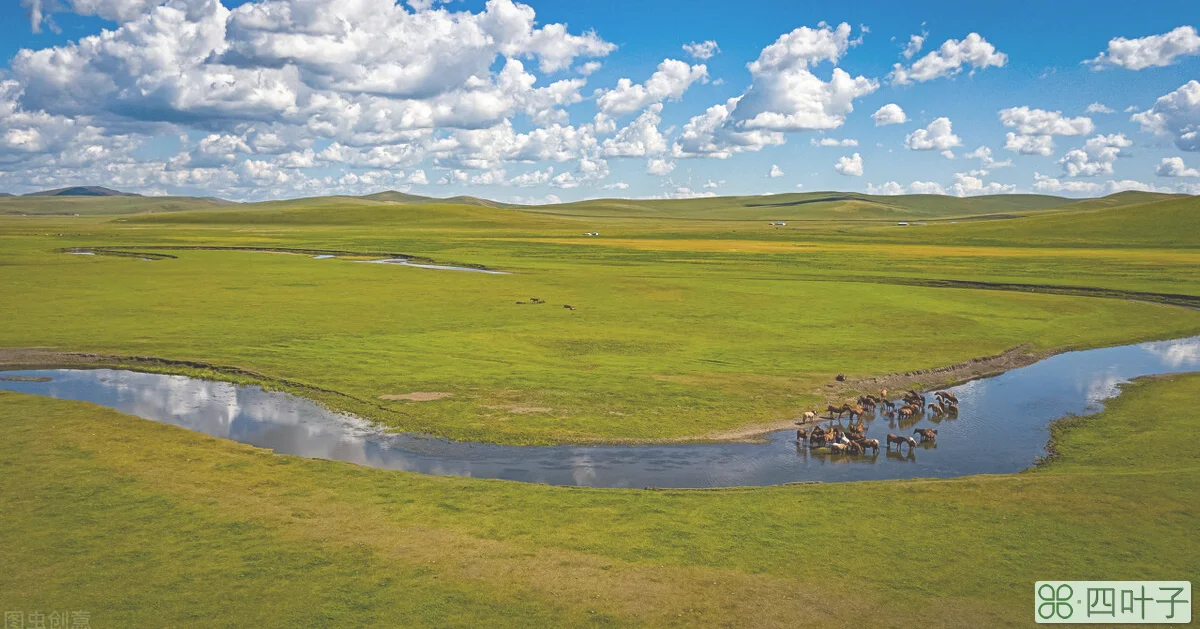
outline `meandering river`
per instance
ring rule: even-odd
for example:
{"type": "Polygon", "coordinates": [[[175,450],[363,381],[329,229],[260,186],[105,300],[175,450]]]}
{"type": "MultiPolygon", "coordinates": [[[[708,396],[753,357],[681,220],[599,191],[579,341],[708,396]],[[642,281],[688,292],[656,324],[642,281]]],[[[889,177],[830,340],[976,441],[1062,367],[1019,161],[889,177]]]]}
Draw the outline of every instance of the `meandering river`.
{"type": "Polygon", "coordinates": [[[924,477],[952,477],[985,473],[1013,473],[1029,466],[1045,451],[1050,421],[1067,415],[1094,413],[1129,379],[1152,374],[1200,371],[1200,336],[1185,339],[1064,353],[1020,369],[951,388],[960,400],[958,417],[900,423],[867,415],[868,435],[883,441],[888,432],[910,436],[915,428],[937,428],[937,443],[857,457],[814,453],[795,441],[795,430],[770,433],[763,443],[723,443],[591,446],[511,446],[451,441],[418,435],[385,433],[362,419],[328,410],[304,398],[262,388],[176,376],[107,369],[55,369],[0,372],[0,389],[100,404],[125,413],[272,450],[278,453],[337,460],[379,468],[549,484],[603,487],[712,487],[924,477]]]}

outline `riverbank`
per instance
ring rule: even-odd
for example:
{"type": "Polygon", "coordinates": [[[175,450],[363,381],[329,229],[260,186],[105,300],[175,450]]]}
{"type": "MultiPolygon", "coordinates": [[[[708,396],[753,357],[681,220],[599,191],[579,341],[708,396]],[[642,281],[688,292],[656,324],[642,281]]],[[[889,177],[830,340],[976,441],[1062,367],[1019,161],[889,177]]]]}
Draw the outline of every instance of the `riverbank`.
{"type": "Polygon", "coordinates": [[[1135,382],[1103,412],[1057,434],[1060,457],[1027,473],[936,481],[924,480],[709,490],[638,491],[571,489],[371,470],[339,463],[280,456],[83,404],[0,392],[0,458],[7,490],[0,492],[0,545],[8,549],[9,569],[0,574],[0,604],[15,609],[90,609],[94,626],[207,626],[214,611],[262,627],[358,624],[516,626],[679,626],[788,627],[798,619],[817,627],[858,626],[864,616],[885,618],[896,626],[971,627],[1028,623],[1034,581],[1066,574],[1108,579],[1169,579],[1185,575],[1200,559],[1194,536],[1200,464],[1193,450],[1173,447],[1146,454],[1148,444],[1188,442],[1200,437],[1200,425],[1177,410],[1200,400],[1200,376],[1189,375],[1135,382]]]}

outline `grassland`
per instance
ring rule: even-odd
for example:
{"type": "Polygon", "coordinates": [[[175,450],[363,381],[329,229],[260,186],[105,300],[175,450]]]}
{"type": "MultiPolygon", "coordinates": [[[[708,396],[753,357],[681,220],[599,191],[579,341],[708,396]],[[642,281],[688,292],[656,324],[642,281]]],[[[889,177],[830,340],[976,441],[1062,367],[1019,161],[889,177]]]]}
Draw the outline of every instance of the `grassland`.
{"type": "Polygon", "coordinates": [[[509,208],[334,198],[210,208],[201,211],[105,216],[0,218],[1,347],[32,347],[181,360],[237,368],[349,397],[326,400],[395,427],[463,439],[524,443],[655,440],[706,437],[786,422],[803,408],[851,393],[827,388],[839,372],[854,378],[939,367],[1024,346],[1031,355],[1200,332],[1200,314],[1188,309],[1134,301],[1008,290],[981,290],[913,285],[934,280],[1013,283],[1200,296],[1200,230],[1189,230],[1197,204],[1191,198],[1139,204],[1146,197],[1124,197],[1132,205],[1065,211],[1041,209],[1024,218],[902,228],[890,223],[813,221],[782,230],[759,221],[737,221],[570,217],[509,208]],[[483,265],[512,272],[501,276],[439,271],[267,253],[181,249],[195,246],[300,248],[409,254],[449,263],[483,265]],[[149,263],[132,258],[63,255],[61,247],[121,247],[176,256],[149,263]],[[414,392],[452,392],[452,397],[424,403],[380,398],[414,392]],[[1071,233],[1091,233],[1091,247],[1059,245],[1071,233]],[[551,408],[547,413],[508,413],[510,407],[551,408]],[[1173,246],[1150,248],[1143,244],[1157,238],[1173,246]],[[517,305],[536,295],[546,305],[517,305]]]}
{"type": "MultiPolygon", "coordinates": [[[[778,421],[845,391],[829,388],[837,372],[856,377],[940,366],[1021,346],[1031,354],[1200,333],[1200,314],[1188,308],[1133,300],[1046,293],[1049,287],[1200,298],[1200,208],[1195,200],[1127,194],[1079,203],[1044,197],[979,200],[859,198],[747,209],[750,201],[636,204],[639,209],[513,208],[403,200],[331,198],[158,212],[80,203],[80,212],[0,216],[0,350],[33,347],[190,361],[247,370],[400,428],[512,443],[696,437],[778,421]],[[282,248],[406,254],[509,271],[510,275],[483,275],[198,247],[282,248]],[[63,254],[76,246],[170,255],[157,260],[63,254]],[[434,402],[386,401],[378,396],[418,391],[454,393],[434,402]],[[920,285],[945,281],[1004,283],[998,291],[920,285]],[[894,218],[925,211],[928,224],[899,227],[894,218]],[[550,407],[551,413],[508,413],[505,405],[550,407]],[[535,295],[548,305],[516,305],[535,295]]],[[[1141,380],[1097,416],[1061,422],[1053,432],[1056,460],[1022,474],[965,478],[696,491],[588,490],[418,475],[282,456],[83,404],[0,392],[0,608],[91,611],[93,627],[482,626],[973,627],[1030,625],[1035,579],[1188,579],[1200,561],[1195,533],[1200,466],[1192,448],[1200,428],[1188,412],[1200,398],[1200,375],[1141,380]]]]}
{"type": "Polygon", "coordinates": [[[1028,473],[937,481],[871,482],[702,491],[581,490],[390,472],[281,456],[83,404],[0,392],[1,543],[7,568],[0,572],[0,604],[7,609],[89,609],[93,626],[256,627],[400,626],[412,627],[597,626],[858,627],[867,621],[876,626],[975,627],[1032,625],[1032,583],[1039,579],[1188,579],[1200,563],[1195,506],[1200,499],[1200,461],[1192,447],[1160,447],[1200,439],[1195,418],[1178,411],[1200,400],[1200,376],[1188,375],[1132,385],[1100,415],[1066,423],[1054,432],[1059,458],[1028,473]]]}

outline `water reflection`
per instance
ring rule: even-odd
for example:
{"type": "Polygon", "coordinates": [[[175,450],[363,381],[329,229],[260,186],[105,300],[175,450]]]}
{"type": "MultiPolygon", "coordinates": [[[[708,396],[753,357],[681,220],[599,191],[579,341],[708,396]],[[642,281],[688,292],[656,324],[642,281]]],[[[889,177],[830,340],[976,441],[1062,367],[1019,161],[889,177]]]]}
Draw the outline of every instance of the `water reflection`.
{"type": "Polygon", "coordinates": [[[794,429],[770,434],[763,444],[699,444],[683,445],[518,447],[448,441],[416,435],[384,433],[359,418],[326,410],[306,399],[249,386],[119,370],[43,370],[4,372],[20,380],[0,380],[0,388],[66,399],[90,401],[134,415],[288,454],[345,461],[361,465],[434,474],[495,478],[552,484],[609,487],[701,487],[921,477],[942,477],[1019,471],[1044,452],[1049,421],[1060,416],[1093,412],[1118,391],[1119,384],[1139,375],[1200,370],[1200,337],[1062,354],[1027,367],[952,388],[960,400],[958,416],[924,414],[901,420],[864,416],[867,437],[880,440],[882,455],[832,455],[797,441],[794,429]],[[937,442],[885,449],[887,433],[910,436],[915,428],[938,428],[937,442]]]}

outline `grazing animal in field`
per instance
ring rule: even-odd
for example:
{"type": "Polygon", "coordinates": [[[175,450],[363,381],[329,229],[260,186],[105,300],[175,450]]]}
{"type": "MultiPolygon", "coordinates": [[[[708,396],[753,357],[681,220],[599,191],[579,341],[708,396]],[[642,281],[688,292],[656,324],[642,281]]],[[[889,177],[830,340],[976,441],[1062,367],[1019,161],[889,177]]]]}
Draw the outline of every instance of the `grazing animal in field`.
{"type": "Polygon", "coordinates": [[[816,412],[810,409],[810,410],[804,412],[802,417],[804,422],[808,422],[815,421],[816,417],[816,412]]]}
{"type": "Polygon", "coordinates": [[[517,301],[516,304],[519,305],[524,305],[528,302],[521,301],[517,301]]]}
{"type": "Polygon", "coordinates": [[[887,444],[887,449],[889,449],[893,443],[901,447],[906,444],[910,446],[910,448],[915,447],[916,441],[911,437],[904,437],[889,433],[886,438],[887,444]]]}
{"type": "Polygon", "coordinates": [[[530,299],[530,303],[535,304],[540,304],[545,303],[544,300],[535,297],[531,297],[530,299]]]}
{"type": "Polygon", "coordinates": [[[878,454],[879,443],[878,439],[863,439],[858,442],[864,453],[868,448],[872,449],[875,454],[878,454]]]}
{"type": "Polygon", "coordinates": [[[843,382],[847,379],[844,373],[839,373],[834,379],[839,382],[843,382]]]}
{"type": "Polygon", "coordinates": [[[886,388],[882,388],[880,394],[880,398],[882,399],[886,399],[888,390],[886,388]]]}
{"type": "Polygon", "coordinates": [[[839,407],[831,405],[828,405],[826,410],[830,417],[836,417],[840,418],[844,411],[839,407]]]}
{"type": "Polygon", "coordinates": [[[573,306],[569,305],[564,305],[563,308],[573,311],[577,309],[573,306]]]}
{"type": "Polygon", "coordinates": [[[920,435],[921,441],[923,443],[936,441],[937,431],[936,429],[915,429],[913,435],[920,435]]]}

